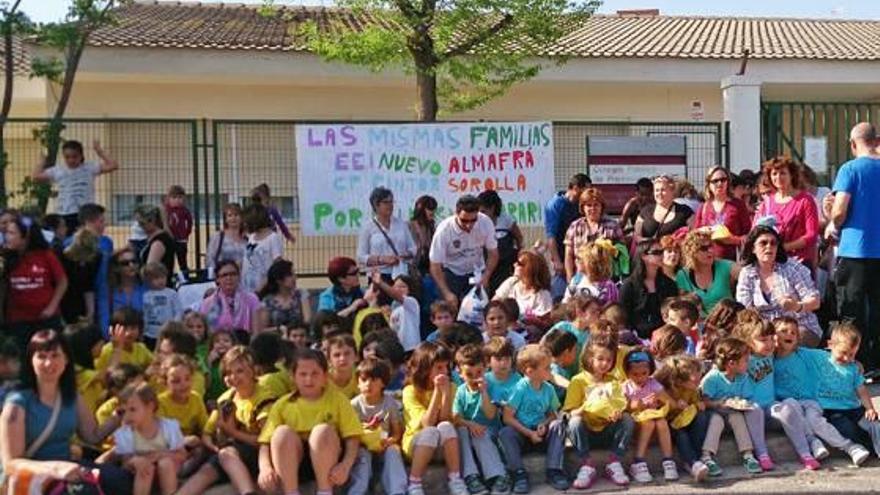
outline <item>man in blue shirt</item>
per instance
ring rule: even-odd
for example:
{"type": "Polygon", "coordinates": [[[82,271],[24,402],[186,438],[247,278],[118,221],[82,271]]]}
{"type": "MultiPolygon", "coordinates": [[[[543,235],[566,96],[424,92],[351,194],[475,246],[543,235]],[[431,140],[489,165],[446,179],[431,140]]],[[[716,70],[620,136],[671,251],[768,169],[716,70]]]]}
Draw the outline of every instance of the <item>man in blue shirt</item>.
{"type": "Polygon", "coordinates": [[[564,246],[563,242],[567,231],[572,222],[582,215],[579,206],[579,198],[582,192],[593,183],[586,174],[578,173],[570,179],[567,190],[560,192],[546,204],[544,213],[545,221],[545,234],[547,247],[553,263],[553,296],[555,301],[561,299],[566,285],[564,263],[564,246]]]}
{"type": "Polygon", "coordinates": [[[875,127],[869,123],[859,123],[850,132],[850,142],[854,159],[842,165],[837,174],[833,189],[834,196],[831,217],[833,224],[840,232],[838,255],[839,260],[835,275],[838,317],[842,319],[852,319],[864,336],[858,359],[868,371],[880,368],[880,345],[877,333],[880,328],[880,284],[875,283],[880,279],[880,227],[877,223],[880,213],[880,156],[876,148],[880,143],[875,127]]]}

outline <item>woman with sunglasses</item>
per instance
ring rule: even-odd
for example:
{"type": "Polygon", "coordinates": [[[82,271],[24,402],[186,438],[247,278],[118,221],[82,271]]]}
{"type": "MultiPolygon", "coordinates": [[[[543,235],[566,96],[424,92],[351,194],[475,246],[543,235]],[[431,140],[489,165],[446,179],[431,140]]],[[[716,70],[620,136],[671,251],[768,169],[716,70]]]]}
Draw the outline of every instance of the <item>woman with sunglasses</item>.
{"type": "Polygon", "coordinates": [[[511,298],[516,301],[520,311],[520,315],[525,319],[540,318],[549,314],[553,307],[552,297],[550,293],[550,275],[549,268],[544,258],[531,251],[522,251],[514,263],[513,274],[502,283],[494,294],[493,299],[500,300],[511,298]]]}
{"type": "Polygon", "coordinates": [[[782,238],[773,227],[759,225],[752,230],[744,244],[743,259],[744,265],[739,275],[736,290],[736,300],[747,307],[757,309],[766,322],[782,316],[789,316],[797,320],[800,333],[801,344],[810,347],[815,347],[820,343],[822,332],[815,312],[820,306],[819,294],[808,268],[790,258],[782,248],[782,238]]]}
{"type": "Polygon", "coordinates": [[[343,319],[354,315],[358,310],[367,307],[368,303],[364,298],[364,293],[360,286],[359,269],[356,260],[346,257],[333,257],[328,264],[327,275],[332,284],[319,295],[317,311],[324,311],[334,313],[343,319]]]}
{"type": "Polygon", "coordinates": [[[662,326],[661,303],[668,298],[676,296],[680,293],[675,282],[664,274],[662,267],[664,250],[660,242],[650,239],[645,239],[637,244],[632,274],[624,281],[620,291],[620,303],[626,316],[627,320],[642,339],[650,339],[652,331],[662,326]]]}
{"type": "Polygon", "coordinates": [[[714,243],[713,252],[717,258],[736,261],[737,253],[737,247],[742,244],[751,226],[751,219],[745,203],[731,195],[731,173],[723,167],[717,166],[710,169],[706,177],[706,183],[704,191],[705,201],[697,211],[693,227],[697,229],[703,228],[712,229],[714,243]]]}
{"type": "Polygon", "coordinates": [[[634,229],[636,242],[642,239],[659,238],[673,233],[680,228],[688,226],[693,215],[693,211],[687,206],[675,202],[675,180],[671,177],[664,174],[653,179],[654,195],[655,203],[643,208],[639,215],[634,229]]]}
{"type": "Polygon", "coordinates": [[[143,312],[143,296],[147,288],[141,283],[138,257],[131,247],[125,247],[115,252],[111,258],[109,275],[110,299],[110,306],[108,314],[112,314],[116,310],[123,308],[130,308],[139,312],[143,312]]]}
{"type": "Polygon", "coordinates": [[[768,191],[755,213],[754,224],[758,224],[762,218],[770,216],[775,218],[775,226],[783,242],[782,248],[787,255],[800,261],[812,269],[816,266],[818,251],[819,219],[818,209],[812,196],[801,188],[801,166],[787,157],[774,157],[763,164],[762,182],[768,191]]]}
{"type": "Polygon", "coordinates": [[[716,258],[713,252],[713,244],[709,233],[701,230],[695,230],[688,233],[682,245],[682,255],[685,266],[677,273],[676,280],[678,288],[683,292],[696,294],[701,302],[701,315],[704,316],[711,312],[717,302],[726,298],[733,298],[733,287],[736,282],[739,271],[738,266],[732,261],[716,258]]]}
{"type": "Polygon", "coordinates": [[[245,289],[241,281],[241,272],[237,263],[231,260],[222,260],[217,263],[215,272],[217,289],[209,296],[202,300],[199,312],[206,316],[210,328],[214,330],[232,330],[243,329],[255,334],[263,329],[265,317],[262,313],[262,307],[259,300],[255,294],[245,289]]]}

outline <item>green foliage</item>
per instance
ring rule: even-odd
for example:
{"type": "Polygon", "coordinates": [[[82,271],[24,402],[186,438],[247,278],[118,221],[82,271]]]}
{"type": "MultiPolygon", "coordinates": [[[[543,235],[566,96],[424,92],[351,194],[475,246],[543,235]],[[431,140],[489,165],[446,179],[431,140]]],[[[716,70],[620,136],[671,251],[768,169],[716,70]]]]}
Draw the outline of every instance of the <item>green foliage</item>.
{"type": "MultiPolygon", "coordinates": [[[[376,72],[388,69],[400,69],[411,75],[418,73],[436,78],[438,102],[442,113],[459,112],[477,107],[507,91],[511,86],[532,79],[548,63],[562,64],[568,59],[552,51],[554,44],[589,17],[599,5],[599,0],[574,1],[562,0],[337,0],[337,6],[352,10],[353,18],[364,22],[346,22],[343,13],[331,10],[319,21],[298,22],[291,16],[295,43],[299,48],[307,48],[327,60],[362,66],[376,72]]],[[[274,15],[284,15],[282,10],[276,10],[274,15]]]]}

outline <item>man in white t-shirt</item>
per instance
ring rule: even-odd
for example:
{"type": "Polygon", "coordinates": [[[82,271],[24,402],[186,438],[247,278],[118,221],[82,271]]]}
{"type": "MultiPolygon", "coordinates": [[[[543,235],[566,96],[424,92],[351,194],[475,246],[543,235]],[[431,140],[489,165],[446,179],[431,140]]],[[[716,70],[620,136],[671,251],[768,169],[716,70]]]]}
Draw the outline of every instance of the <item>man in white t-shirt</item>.
{"type": "Polygon", "coordinates": [[[79,225],[78,216],[80,207],[86,204],[95,203],[95,176],[115,171],[119,166],[118,162],[107,154],[101,147],[97,139],[93,144],[93,148],[99,159],[100,163],[84,161],[83,145],[77,141],[71,140],[63,142],[62,149],[63,162],[44,169],[42,161],[36,166],[31,176],[33,180],[43,182],[51,182],[57,185],[58,195],[56,199],[56,213],[63,217],[68,228],[68,232],[72,234],[79,225]]]}
{"type": "Polygon", "coordinates": [[[481,271],[480,285],[486,288],[497,265],[499,257],[495,235],[495,227],[491,219],[478,211],[479,205],[477,198],[467,194],[456,201],[456,214],[445,219],[437,226],[429,252],[430,272],[443,297],[447,302],[457,305],[459,301],[471,288],[470,277],[477,271],[481,271]]]}

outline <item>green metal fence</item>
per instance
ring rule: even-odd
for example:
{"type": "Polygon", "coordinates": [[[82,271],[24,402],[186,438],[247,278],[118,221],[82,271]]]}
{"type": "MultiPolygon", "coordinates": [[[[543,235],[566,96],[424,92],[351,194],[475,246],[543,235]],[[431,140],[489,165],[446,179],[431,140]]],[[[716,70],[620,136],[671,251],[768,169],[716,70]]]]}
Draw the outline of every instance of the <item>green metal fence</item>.
{"type": "MultiPolygon", "coordinates": [[[[327,258],[340,254],[354,254],[356,236],[304,237],[299,235],[295,135],[295,128],[300,122],[282,121],[167,119],[70,119],[65,122],[63,138],[80,140],[86,147],[86,160],[94,160],[91,142],[97,140],[122,164],[117,172],[98,178],[96,186],[97,200],[108,208],[108,233],[119,247],[129,240],[133,207],[139,203],[159,204],[170,185],[179,184],[186,189],[190,208],[195,218],[195,232],[190,240],[191,266],[202,266],[208,238],[222,223],[222,206],[229,202],[246,203],[254,186],[264,182],[271,187],[274,202],[297,238],[296,243],[286,243],[286,255],[295,262],[300,276],[324,276],[327,258]]],[[[563,189],[572,174],[587,170],[586,141],[588,136],[615,136],[685,135],[687,144],[688,178],[699,186],[707,169],[714,165],[726,163],[725,134],[720,123],[559,122],[554,124],[555,158],[555,184],[563,189]]],[[[47,123],[43,119],[13,119],[7,124],[2,147],[10,156],[5,174],[8,190],[15,192],[40,160],[43,150],[33,133],[47,123]]],[[[18,193],[7,199],[10,206],[21,206],[27,199],[18,193]]],[[[525,229],[527,239],[533,240],[541,235],[540,228],[525,229]]]]}
{"type": "MultiPolygon", "coordinates": [[[[826,139],[826,161],[829,166],[828,175],[832,176],[839,165],[852,158],[849,143],[849,132],[856,123],[865,121],[880,124],[880,104],[873,103],[821,102],[763,102],[762,107],[763,155],[765,159],[777,155],[788,155],[799,161],[805,161],[805,138],[817,137],[826,139]]],[[[812,166],[816,164],[806,163],[812,166]]]]}

